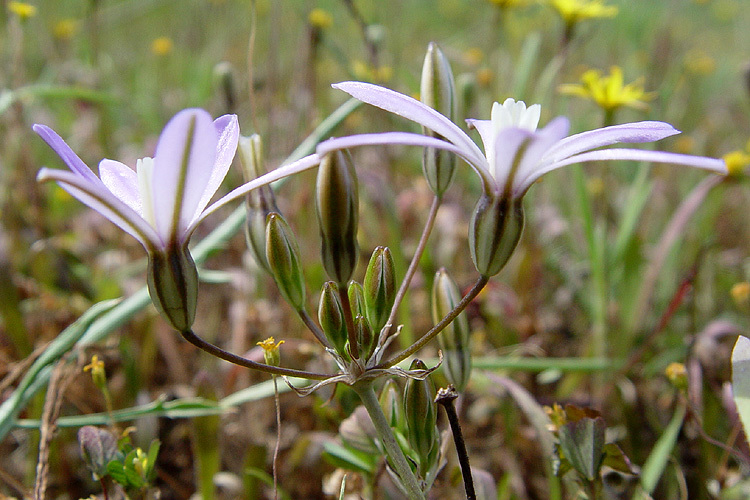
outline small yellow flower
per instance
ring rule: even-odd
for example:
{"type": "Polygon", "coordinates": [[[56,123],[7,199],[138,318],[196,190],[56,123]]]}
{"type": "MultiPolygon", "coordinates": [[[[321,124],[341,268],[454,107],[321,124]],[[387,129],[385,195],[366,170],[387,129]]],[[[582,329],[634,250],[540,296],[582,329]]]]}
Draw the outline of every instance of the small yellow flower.
{"type": "Polygon", "coordinates": [[[618,8],[614,6],[605,5],[602,0],[549,0],[550,5],[556,10],[565,23],[570,26],[574,25],[583,20],[597,18],[610,18],[616,16],[618,12],[618,8]]]}
{"type": "Polygon", "coordinates": [[[91,372],[92,379],[95,385],[102,390],[106,390],[106,376],[105,365],[103,361],[98,358],[96,354],[92,356],[90,364],[83,367],[84,372],[91,372]]]}
{"type": "Polygon", "coordinates": [[[280,357],[279,346],[286,342],[283,339],[276,343],[274,337],[270,337],[263,341],[257,342],[257,345],[263,348],[264,352],[264,357],[266,364],[273,366],[278,366],[280,362],[280,357]]]}
{"type": "Polygon", "coordinates": [[[734,301],[737,306],[743,308],[747,307],[748,303],[750,299],[750,282],[744,281],[735,284],[731,289],[731,295],[734,301]]]}
{"type": "Polygon", "coordinates": [[[728,172],[730,176],[734,176],[741,175],[750,163],[750,154],[740,150],[736,150],[724,155],[723,158],[727,166],[728,172]]]}
{"type": "Polygon", "coordinates": [[[492,82],[494,78],[494,74],[491,69],[485,67],[480,69],[476,72],[476,76],[477,82],[481,87],[488,87],[492,82]]]}
{"type": "Polygon", "coordinates": [[[79,23],[76,19],[69,18],[58,20],[53,26],[52,31],[54,37],[59,40],[66,41],[72,39],[79,29],[79,23]]]}
{"type": "Polygon", "coordinates": [[[466,50],[463,54],[463,59],[466,64],[470,66],[477,66],[482,62],[484,58],[484,54],[482,50],[478,47],[473,47],[466,50]]]}
{"type": "Polygon", "coordinates": [[[357,79],[361,80],[377,82],[383,82],[392,78],[393,72],[392,67],[385,65],[375,68],[361,60],[355,60],[352,64],[352,72],[357,79]]]}
{"type": "Polygon", "coordinates": [[[31,4],[25,2],[17,1],[10,1],[7,5],[8,10],[17,16],[22,20],[26,20],[36,15],[37,13],[37,7],[31,4]]]}
{"type": "Polygon", "coordinates": [[[621,68],[614,66],[610,70],[609,75],[603,75],[597,70],[588,70],[581,77],[581,84],[563,84],[558,87],[558,91],[564,94],[580,96],[592,100],[605,111],[613,111],[623,106],[641,110],[647,109],[646,101],[653,99],[654,93],[644,91],[642,78],[626,85],[623,84],[623,76],[621,68]]]}
{"type": "Polygon", "coordinates": [[[171,53],[173,49],[174,45],[172,39],[166,36],[162,36],[157,38],[152,41],[151,48],[152,53],[158,56],[165,56],[171,53]]]}
{"type": "Polygon", "coordinates": [[[703,50],[699,49],[690,50],[685,56],[684,61],[685,70],[694,75],[703,76],[708,75],[714,72],[716,68],[716,62],[713,57],[703,50]]]}
{"type": "Polygon", "coordinates": [[[665,370],[665,374],[667,378],[673,386],[681,390],[687,389],[688,383],[686,366],[682,363],[674,362],[669,364],[665,370]]]}
{"type": "Polygon", "coordinates": [[[333,19],[330,13],[323,9],[319,8],[315,8],[309,13],[308,18],[309,23],[314,27],[318,29],[323,30],[331,27],[333,23],[333,19]]]}

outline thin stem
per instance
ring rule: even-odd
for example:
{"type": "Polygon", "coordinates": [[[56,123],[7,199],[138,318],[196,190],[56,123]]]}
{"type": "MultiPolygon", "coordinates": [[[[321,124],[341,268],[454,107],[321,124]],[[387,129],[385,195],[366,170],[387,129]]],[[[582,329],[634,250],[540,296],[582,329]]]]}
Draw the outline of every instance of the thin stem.
{"type": "Polygon", "coordinates": [[[398,291],[397,292],[390,315],[386,324],[391,325],[388,333],[389,337],[395,329],[394,325],[398,309],[405,296],[423,253],[426,247],[427,241],[433,228],[437,212],[442,200],[440,196],[434,196],[425,226],[411,261],[398,291]]]}
{"type": "Polygon", "coordinates": [[[325,336],[325,335],[322,331],[310,316],[306,310],[302,309],[297,311],[300,317],[309,330],[313,333],[316,338],[324,347],[328,348],[332,348],[332,346],[325,336]]]}
{"type": "Polygon", "coordinates": [[[450,425],[463,478],[467,500],[476,500],[476,496],[470,467],[469,458],[454,403],[458,396],[456,389],[450,384],[448,388],[440,388],[434,401],[444,407],[450,425]]]}
{"type": "Polygon", "coordinates": [[[278,500],[278,487],[277,466],[281,437],[281,418],[278,387],[277,384],[277,378],[275,375],[272,377],[274,385],[274,396],[276,415],[277,438],[274,450],[272,466],[274,493],[274,500],[278,500]]]}
{"type": "Polygon", "coordinates": [[[352,386],[359,396],[372,421],[385,448],[392,465],[399,477],[402,485],[406,489],[409,500],[425,500],[417,479],[411,469],[392,431],[379,403],[370,381],[361,381],[352,386]]]}
{"type": "Polygon", "coordinates": [[[255,362],[227,351],[204,340],[198,336],[191,330],[188,330],[180,332],[184,339],[204,351],[214,356],[234,364],[248,368],[254,369],[274,375],[281,375],[314,380],[326,380],[334,375],[329,375],[281,367],[277,367],[255,362]]]}
{"type": "Polygon", "coordinates": [[[489,280],[489,276],[480,276],[472,288],[461,300],[452,311],[451,311],[444,317],[431,329],[412,345],[395,356],[381,363],[374,367],[379,369],[388,368],[399,363],[416,352],[429,342],[435,337],[458,316],[481,291],[489,280]]]}

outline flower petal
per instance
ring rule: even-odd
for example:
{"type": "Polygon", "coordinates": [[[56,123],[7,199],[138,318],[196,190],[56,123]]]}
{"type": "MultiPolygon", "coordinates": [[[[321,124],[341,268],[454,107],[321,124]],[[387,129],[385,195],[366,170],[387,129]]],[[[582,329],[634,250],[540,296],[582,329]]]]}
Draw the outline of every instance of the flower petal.
{"type": "Polygon", "coordinates": [[[138,185],[138,178],[136,172],[126,165],[120,162],[108,159],[103,159],[99,165],[99,171],[102,182],[109,191],[126,205],[130,207],[144,219],[141,196],[138,185]]]}
{"type": "Polygon", "coordinates": [[[463,150],[462,156],[470,163],[480,167],[485,163],[484,156],[482,152],[469,136],[448,118],[417,100],[405,95],[383,87],[362,82],[341,82],[332,86],[344,91],[357,99],[413,121],[437,133],[463,150]]]}
{"type": "Polygon", "coordinates": [[[35,124],[32,128],[60,157],[72,171],[81,176],[88,181],[93,182],[100,181],[87,165],[80,159],[57,133],[47,126],[39,124],[35,124]]]}
{"type": "Polygon", "coordinates": [[[188,238],[191,232],[197,224],[223,205],[240,197],[253,190],[283,178],[314,167],[320,163],[320,157],[316,154],[312,154],[301,159],[289,164],[281,166],[236,188],[209,206],[201,213],[196,221],[191,226],[187,235],[188,238]]]}
{"type": "Polygon", "coordinates": [[[512,182],[511,176],[516,177],[520,166],[517,162],[519,161],[518,156],[519,152],[524,156],[524,151],[519,151],[525,148],[534,137],[534,133],[527,130],[515,127],[510,127],[500,130],[494,137],[493,157],[494,163],[491,167],[491,171],[496,185],[495,191],[501,192],[510,187],[507,183],[512,182]]]}
{"type": "Polygon", "coordinates": [[[216,159],[219,135],[209,114],[202,109],[186,109],[176,114],[166,125],[160,136],[154,157],[154,167],[152,185],[153,206],[157,232],[165,243],[175,241],[183,244],[185,233],[191,222],[211,176],[216,159]]]}
{"type": "Polygon", "coordinates": [[[62,170],[41,168],[37,176],[38,182],[54,181],[78,200],[98,212],[139,241],[148,251],[154,251],[160,247],[159,239],[153,228],[130,207],[124,203],[112,193],[96,178],[96,182],[90,182],[74,172],[69,172],[62,170]]]}
{"type": "Polygon", "coordinates": [[[593,149],[617,143],[642,143],[655,141],[681,133],[668,123],[655,121],[644,121],[612,126],[576,134],[562,140],[555,146],[549,150],[543,159],[553,162],[559,161],[576,154],[593,149]]]}
{"type": "Polygon", "coordinates": [[[214,121],[214,125],[219,135],[218,144],[216,150],[216,159],[209,179],[191,220],[191,224],[196,221],[222,183],[233,161],[237,148],[240,131],[237,116],[235,115],[225,115],[218,118],[214,121]]]}
{"type": "Polygon", "coordinates": [[[626,160],[641,161],[681,165],[699,168],[720,174],[727,174],[727,168],[724,160],[712,158],[657,151],[630,149],[606,149],[602,150],[591,151],[566,158],[557,162],[550,163],[532,173],[526,181],[526,189],[543,175],[551,171],[568,165],[592,161],[626,160]]]}
{"type": "Polygon", "coordinates": [[[479,160],[468,156],[466,150],[455,144],[444,140],[418,134],[403,132],[387,132],[383,133],[361,134],[331,139],[321,142],[315,151],[321,157],[328,153],[337,150],[361,146],[395,144],[437,148],[452,152],[463,158],[479,175],[485,184],[494,184],[493,178],[490,172],[490,167],[485,158],[481,156],[481,164],[474,163],[479,160]]]}
{"type": "Polygon", "coordinates": [[[527,178],[533,175],[535,171],[543,167],[545,163],[543,159],[547,152],[551,148],[567,135],[570,127],[569,121],[566,117],[560,116],[550,121],[544,128],[535,132],[532,140],[526,148],[524,152],[523,158],[513,180],[512,190],[514,195],[520,194],[526,191],[528,187],[527,182],[527,178]]]}

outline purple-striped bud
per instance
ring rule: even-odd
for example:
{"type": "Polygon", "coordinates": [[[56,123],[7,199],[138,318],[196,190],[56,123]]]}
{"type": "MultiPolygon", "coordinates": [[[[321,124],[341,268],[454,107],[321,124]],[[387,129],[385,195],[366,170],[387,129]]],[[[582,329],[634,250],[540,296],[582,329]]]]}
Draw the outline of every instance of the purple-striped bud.
{"type": "Polygon", "coordinates": [[[342,306],[339,297],[339,292],[337,284],[332,281],[328,281],[323,286],[320,298],[318,310],[318,317],[320,325],[326,337],[330,342],[338,354],[345,358],[349,358],[346,352],[346,345],[348,338],[347,327],[342,306]]]}
{"type": "MultiPolygon", "coordinates": [[[[451,68],[447,59],[435,43],[429,43],[422,70],[420,91],[422,102],[454,121],[456,117],[456,93],[454,80],[451,68]]],[[[430,187],[437,196],[441,196],[448,188],[452,182],[455,172],[457,162],[456,155],[446,151],[433,148],[424,148],[423,155],[423,171],[430,187]]],[[[443,137],[423,127],[423,134],[442,139],[443,137]]]]}
{"type": "Polygon", "coordinates": [[[306,292],[303,273],[300,260],[298,243],[290,227],[279,213],[270,213],[267,218],[266,237],[266,254],[271,273],[284,299],[297,310],[304,310],[306,292]]]}
{"type": "MultiPolygon", "coordinates": [[[[433,385],[430,379],[419,380],[409,378],[406,383],[404,394],[404,412],[408,439],[410,446],[416,453],[419,460],[419,471],[425,471],[429,469],[431,459],[436,455],[432,452],[439,447],[439,435],[437,427],[437,415],[434,401],[435,393],[433,385]]],[[[411,365],[410,370],[426,370],[426,366],[420,359],[415,359],[411,365]]]]}
{"type": "Polygon", "coordinates": [[[348,151],[336,151],[324,156],[318,169],[316,189],[316,206],[322,242],[322,258],[324,267],[330,279],[341,285],[347,283],[355,270],[358,258],[357,230],[358,224],[358,183],[356,173],[348,151]]]}
{"type": "MultiPolygon", "coordinates": [[[[447,379],[459,391],[463,391],[470,377],[471,369],[470,330],[466,313],[462,311],[438,336],[439,345],[443,352],[443,362],[442,366],[447,379]]],[[[462,298],[458,288],[445,269],[440,269],[435,276],[432,291],[432,319],[435,324],[455,309],[462,298]]]]}
{"type": "Polygon", "coordinates": [[[368,319],[373,330],[378,334],[387,321],[395,300],[396,289],[394,263],[390,250],[386,247],[380,246],[375,249],[372,255],[365,274],[364,283],[364,296],[368,319]]]}
{"type": "MultiPolygon", "coordinates": [[[[249,192],[246,196],[247,216],[245,231],[248,247],[256,261],[260,266],[270,273],[265,249],[266,241],[266,230],[267,216],[272,212],[278,212],[273,191],[269,184],[249,192]]],[[[249,181],[265,174],[265,162],[260,135],[254,134],[249,137],[239,137],[239,155],[243,169],[245,179],[249,181]]]]}

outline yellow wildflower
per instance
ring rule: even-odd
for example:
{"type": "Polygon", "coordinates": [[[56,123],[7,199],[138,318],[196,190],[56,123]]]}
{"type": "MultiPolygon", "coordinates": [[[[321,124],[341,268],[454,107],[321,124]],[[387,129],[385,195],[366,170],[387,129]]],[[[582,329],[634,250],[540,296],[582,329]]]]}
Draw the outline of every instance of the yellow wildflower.
{"type": "Polygon", "coordinates": [[[280,357],[279,346],[286,342],[283,339],[276,343],[274,337],[270,337],[263,341],[257,342],[257,345],[263,348],[264,352],[264,359],[267,364],[273,366],[278,366],[280,362],[280,357]]]}
{"type": "Polygon", "coordinates": [[[62,19],[56,22],[53,27],[52,30],[53,35],[56,39],[66,41],[72,39],[77,32],[79,28],[79,23],[77,20],[70,18],[65,18],[67,19],[62,19]]]}
{"type": "Polygon", "coordinates": [[[750,299],[750,282],[744,281],[735,284],[731,289],[731,295],[734,301],[737,306],[743,308],[747,307],[748,303],[750,299]]]}
{"type": "Polygon", "coordinates": [[[619,9],[615,6],[604,5],[602,0],[549,0],[550,5],[554,8],[565,22],[567,24],[572,26],[583,20],[595,18],[610,18],[616,16],[619,9]]]}
{"type": "Polygon", "coordinates": [[[323,30],[331,27],[333,23],[333,19],[330,13],[323,9],[319,8],[315,8],[309,13],[308,18],[309,23],[314,27],[318,29],[323,30]]]}
{"type": "Polygon", "coordinates": [[[703,50],[701,49],[692,49],[685,55],[684,62],[685,69],[692,74],[701,76],[710,74],[714,72],[716,68],[716,62],[713,57],[703,50]]]}
{"type": "Polygon", "coordinates": [[[166,36],[162,36],[157,38],[152,41],[151,48],[152,53],[158,56],[165,56],[172,52],[174,45],[172,39],[166,36]]]}
{"type": "Polygon", "coordinates": [[[476,66],[480,64],[484,59],[484,54],[481,48],[477,47],[472,47],[463,52],[463,59],[466,64],[470,66],[476,66]]]}
{"type": "Polygon", "coordinates": [[[643,110],[647,108],[646,101],[653,99],[654,93],[644,91],[642,78],[626,85],[623,84],[623,76],[621,68],[614,66],[610,69],[609,75],[603,75],[597,70],[588,70],[581,77],[581,84],[563,84],[558,87],[559,92],[570,95],[575,95],[593,100],[600,107],[606,111],[613,111],[623,106],[643,110]]]}
{"type": "Polygon", "coordinates": [[[92,379],[95,385],[101,390],[106,390],[106,376],[105,365],[103,361],[98,358],[96,354],[92,356],[90,364],[83,367],[84,372],[91,372],[92,379]]]}
{"type": "Polygon", "coordinates": [[[688,384],[686,366],[682,363],[674,362],[669,364],[665,370],[665,374],[667,378],[673,386],[681,390],[686,389],[688,384]]]}
{"type": "Polygon", "coordinates": [[[725,154],[723,158],[727,166],[729,175],[734,176],[741,175],[747,166],[750,165],[750,154],[744,151],[738,150],[725,154]]]}
{"type": "Polygon", "coordinates": [[[31,4],[25,2],[17,1],[10,1],[7,5],[8,10],[17,16],[22,20],[26,20],[36,15],[37,13],[37,7],[31,4]]]}
{"type": "Polygon", "coordinates": [[[377,82],[384,82],[390,80],[393,75],[393,68],[389,66],[385,65],[376,68],[361,60],[355,60],[352,64],[352,72],[357,79],[361,80],[377,82]]]}
{"type": "Polygon", "coordinates": [[[494,72],[490,69],[485,67],[480,69],[476,72],[476,76],[477,82],[481,87],[488,87],[492,82],[494,78],[494,72]]]}

